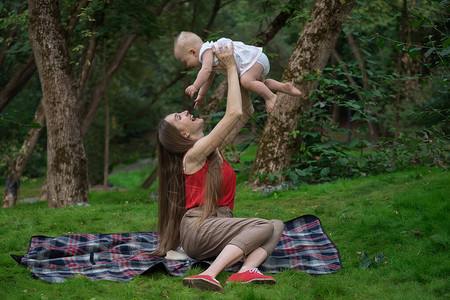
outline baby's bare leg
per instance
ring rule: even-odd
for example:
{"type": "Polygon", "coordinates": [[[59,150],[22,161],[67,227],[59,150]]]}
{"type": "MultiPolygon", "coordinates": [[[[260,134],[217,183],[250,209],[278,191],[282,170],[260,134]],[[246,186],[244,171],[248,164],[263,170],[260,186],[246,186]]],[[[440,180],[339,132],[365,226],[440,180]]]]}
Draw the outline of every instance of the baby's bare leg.
{"type": "Polygon", "coordinates": [[[269,87],[259,80],[263,71],[262,65],[256,62],[251,68],[240,77],[240,82],[242,86],[246,89],[259,95],[264,98],[266,105],[266,109],[269,114],[272,111],[277,98],[275,94],[269,89],[269,87]]]}
{"type": "Polygon", "coordinates": [[[278,92],[282,92],[293,96],[299,96],[303,93],[299,90],[289,82],[283,83],[277,81],[272,79],[265,79],[264,84],[272,91],[278,92]]]}

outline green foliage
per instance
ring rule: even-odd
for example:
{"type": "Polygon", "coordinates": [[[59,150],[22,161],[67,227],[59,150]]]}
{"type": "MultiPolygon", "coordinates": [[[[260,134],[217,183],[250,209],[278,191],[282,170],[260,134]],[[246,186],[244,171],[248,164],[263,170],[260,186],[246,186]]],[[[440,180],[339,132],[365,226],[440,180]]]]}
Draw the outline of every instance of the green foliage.
{"type": "Polygon", "coordinates": [[[292,183],[307,182],[313,183],[334,180],[338,178],[390,172],[415,164],[447,168],[450,161],[449,115],[450,111],[450,103],[448,99],[448,56],[450,45],[448,33],[443,27],[443,16],[432,9],[442,9],[444,2],[435,3],[430,7],[417,5],[413,11],[408,11],[408,21],[414,33],[411,41],[399,42],[397,38],[399,33],[391,28],[398,28],[401,21],[401,1],[397,1],[393,6],[383,6],[380,2],[375,1],[368,3],[359,2],[345,28],[345,32],[354,36],[360,47],[364,62],[355,61],[351,49],[342,42],[337,47],[344,61],[354,61],[349,63],[341,62],[329,65],[322,74],[307,74],[304,79],[318,81],[318,87],[309,96],[312,104],[311,109],[299,117],[298,126],[291,133],[294,148],[296,149],[290,169],[284,173],[292,183]],[[408,54],[411,61],[409,68],[423,68],[423,74],[407,74],[407,70],[400,72],[387,58],[398,60],[399,52],[408,54]],[[369,121],[372,127],[378,128],[383,137],[378,141],[374,141],[369,133],[369,121]],[[397,13],[397,19],[388,19],[384,16],[397,13]],[[331,119],[332,112],[337,112],[341,119],[331,119]],[[397,139],[393,135],[396,128],[400,133],[397,139]],[[382,11],[384,20],[378,19],[382,11]],[[347,114],[346,121],[341,117],[347,114]]]}
{"type": "Polygon", "coordinates": [[[32,121],[34,117],[35,116],[29,115],[20,115],[20,113],[16,111],[12,111],[11,113],[4,113],[0,118],[0,126],[4,126],[7,127],[7,124],[13,124],[21,134],[28,134],[29,129],[33,129],[31,128],[38,129],[42,127],[39,123],[33,123],[32,121]]]}
{"type": "Polygon", "coordinates": [[[369,167],[374,169],[378,166],[381,167],[381,172],[386,171],[390,172],[398,168],[403,168],[415,164],[430,166],[438,166],[447,169],[450,162],[450,148],[448,134],[446,137],[440,128],[435,126],[430,128],[407,134],[401,134],[398,140],[390,139],[383,139],[378,145],[379,151],[371,155],[368,159],[369,167]],[[376,162],[376,166],[372,165],[376,162]]]}
{"type": "Polygon", "coordinates": [[[376,266],[376,264],[380,265],[381,264],[385,261],[385,257],[383,253],[381,252],[377,253],[373,259],[371,258],[363,251],[362,253],[361,251],[361,257],[360,268],[362,269],[366,269],[372,266],[372,267],[376,266]]]}
{"type": "MultiPolygon", "coordinates": [[[[447,130],[448,118],[441,119],[427,129],[423,129],[402,133],[398,139],[388,138],[382,138],[376,145],[368,141],[368,129],[364,124],[368,121],[375,121],[368,108],[376,102],[349,100],[342,100],[351,95],[353,88],[344,80],[335,80],[329,79],[324,75],[311,77],[319,82],[319,86],[311,96],[313,103],[312,108],[299,119],[298,127],[292,133],[292,137],[297,144],[297,150],[294,156],[291,168],[286,174],[292,183],[305,182],[314,183],[334,180],[345,177],[350,178],[363,175],[390,172],[415,164],[430,166],[438,166],[446,168],[450,162],[450,145],[447,130]],[[356,130],[341,128],[331,120],[330,110],[333,106],[341,107],[352,111],[352,121],[359,124],[356,130]],[[351,141],[350,138],[353,134],[357,134],[351,141]],[[344,140],[344,135],[348,137],[344,140]]],[[[432,107],[427,110],[418,110],[409,113],[409,119],[418,119],[431,115],[435,116],[437,114],[442,117],[442,112],[432,107]]],[[[338,67],[331,70],[338,74],[342,72],[338,67]]],[[[369,95],[375,93],[372,91],[366,91],[369,95]]]]}
{"type": "Polygon", "coordinates": [[[28,24],[28,10],[25,3],[21,3],[16,1],[6,1],[6,3],[0,6],[0,34],[0,45],[8,45],[9,47],[6,52],[9,56],[14,56],[19,61],[20,61],[31,53],[31,47],[28,38],[28,32],[27,28],[28,24]]]}

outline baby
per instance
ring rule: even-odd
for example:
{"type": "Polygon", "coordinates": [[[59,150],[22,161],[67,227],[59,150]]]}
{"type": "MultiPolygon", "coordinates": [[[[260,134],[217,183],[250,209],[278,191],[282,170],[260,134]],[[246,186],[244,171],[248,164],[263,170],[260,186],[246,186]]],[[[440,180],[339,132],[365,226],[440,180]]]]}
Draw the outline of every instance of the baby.
{"type": "Polygon", "coordinates": [[[191,97],[198,91],[197,97],[194,101],[195,103],[194,108],[198,109],[201,104],[205,101],[205,97],[213,81],[214,77],[213,67],[217,66],[218,62],[212,51],[212,45],[218,50],[218,45],[223,44],[230,46],[231,42],[234,44],[234,54],[241,85],[246,89],[259,95],[265,100],[266,109],[269,114],[273,110],[277,97],[273,92],[282,92],[294,96],[302,95],[301,91],[288,82],[282,83],[272,79],[264,79],[270,69],[269,61],[266,55],[262,52],[262,48],[244,44],[238,41],[232,41],[226,38],[222,38],[214,42],[203,42],[200,37],[193,33],[182,31],[176,39],[174,45],[174,54],[177,60],[184,64],[189,68],[195,67],[201,68],[194,83],[185,89],[185,93],[191,97]]]}

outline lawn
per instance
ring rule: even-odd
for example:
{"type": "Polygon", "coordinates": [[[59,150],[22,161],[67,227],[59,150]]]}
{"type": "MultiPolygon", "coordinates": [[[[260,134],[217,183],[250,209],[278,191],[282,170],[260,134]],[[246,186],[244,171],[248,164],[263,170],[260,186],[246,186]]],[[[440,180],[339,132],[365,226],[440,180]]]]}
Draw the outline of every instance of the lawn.
{"type": "MultiPolygon", "coordinates": [[[[148,276],[139,276],[127,283],[100,281],[93,282],[82,278],[71,279],[64,283],[51,284],[31,278],[29,271],[18,265],[9,254],[24,254],[27,250],[29,238],[34,235],[58,236],[69,232],[78,233],[98,233],[155,231],[157,227],[157,201],[148,196],[154,192],[154,186],[149,190],[132,189],[126,190],[90,191],[90,207],[73,207],[55,210],[47,208],[45,203],[21,203],[16,207],[0,210],[0,299],[221,299],[450,299],[450,287],[448,279],[450,272],[450,226],[449,215],[450,173],[438,168],[420,168],[412,167],[408,170],[393,173],[349,180],[345,179],[318,185],[301,185],[295,190],[275,192],[263,195],[239,182],[236,195],[235,217],[277,218],[286,221],[304,214],[314,214],[320,218],[325,230],[339,249],[343,265],[343,269],[332,275],[312,276],[299,271],[288,270],[274,275],[278,282],[276,286],[227,285],[223,294],[189,289],[183,286],[180,278],[158,273],[148,276]],[[379,253],[383,254],[379,264],[374,258],[379,253]],[[364,261],[363,252],[368,256],[364,261]]],[[[22,194],[32,197],[38,190],[36,181],[27,180],[22,183],[22,194]]],[[[217,277],[223,284],[231,273],[224,272],[217,277]]],[[[201,270],[190,270],[188,275],[196,274],[201,270]]],[[[131,171],[127,176],[136,176],[131,171]]]]}

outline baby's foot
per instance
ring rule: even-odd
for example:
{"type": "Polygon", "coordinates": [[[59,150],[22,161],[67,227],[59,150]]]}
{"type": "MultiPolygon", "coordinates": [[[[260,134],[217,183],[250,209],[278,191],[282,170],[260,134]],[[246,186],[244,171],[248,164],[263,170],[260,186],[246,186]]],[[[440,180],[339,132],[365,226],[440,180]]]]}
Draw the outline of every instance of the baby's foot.
{"type": "Polygon", "coordinates": [[[266,110],[269,115],[273,110],[275,105],[276,100],[277,102],[277,97],[274,93],[274,96],[266,100],[265,101],[266,110]]]}
{"type": "Polygon", "coordinates": [[[284,92],[287,94],[294,96],[299,96],[303,93],[302,92],[289,82],[285,82],[287,83],[284,83],[284,92]]]}

